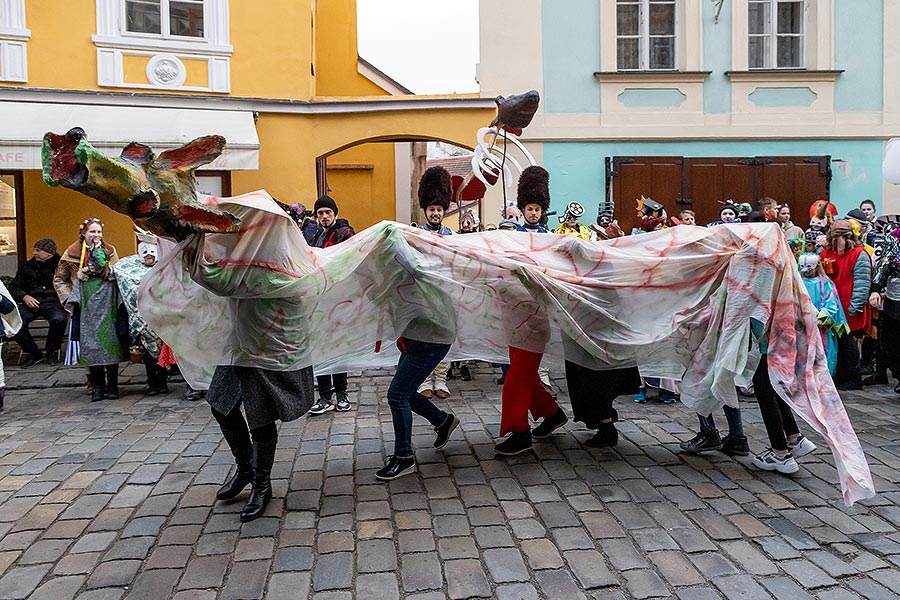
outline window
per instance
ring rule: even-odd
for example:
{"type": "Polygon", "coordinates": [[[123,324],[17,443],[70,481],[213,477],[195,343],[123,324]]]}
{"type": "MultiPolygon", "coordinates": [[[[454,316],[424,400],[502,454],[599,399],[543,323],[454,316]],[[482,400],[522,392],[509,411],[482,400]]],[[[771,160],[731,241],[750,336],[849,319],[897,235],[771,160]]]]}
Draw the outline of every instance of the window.
{"type": "Polygon", "coordinates": [[[798,69],[806,67],[804,54],[806,21],[806,0],[748,0],[748,29],[749,33],[748,64],[750,69],[798,69]]]}
{"type": "Polygon", "coordinates": [[[204,38],[204,0],[125,0],[125,30],[130,33],[157,35],[164,38],[175,37],[204,38]]]}
{"type": "Polygon", "coordinates": [[[674,70],[676,63],[676,26],[677,0],[617,0],[617,32],[617,69],[621,71],[636,70],[674,70]]]}

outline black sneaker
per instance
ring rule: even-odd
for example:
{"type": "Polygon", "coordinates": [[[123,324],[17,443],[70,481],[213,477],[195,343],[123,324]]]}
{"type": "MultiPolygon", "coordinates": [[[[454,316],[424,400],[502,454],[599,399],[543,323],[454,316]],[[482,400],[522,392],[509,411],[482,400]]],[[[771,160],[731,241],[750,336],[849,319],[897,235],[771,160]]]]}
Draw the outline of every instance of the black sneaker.
{"type": "Polygon", "coordinates": [[[888,384],[888,379],[886,373],[880,373],[882,374],[875,373],[863,379],[863,386],[878,385],[883,385],[888,384]]]}
{"type": "Polygon", "coordinates": [[[530,430],[518,432],[513,432],[508,435],[504,441],[495,444],[495,453],[506,456],[513,456],[532,449],[532,435],[530,430]]]}
{"type": "Polygon", "coordinates": [[[461,380],[466,381],[471,381],[473,378],[469,366],[464,364],[460,368],[460,376],[461,380]]]}
{"type": "Polygon", "coordinates": [[[447,444],[452,433],[459,425],[460,421],[454,414],[448,414],[446,418],[442,424],[434,428],[436,435],[434,443],[434,448],[438,449],[443,447],[447,444]]]}
{"type": "Polygon", "coordinates": [[[319,415],[335,410],[335,404],[328,399],[321,398],[318,402],[311,406],[308,412],[312,415],[319,415]]]}
{"type": "Polygon", "coordinates": [[[388,463],[381,469],[377,471],[375,475],[376,479],[384,481],[392,480],[416,471],[416,464],[414,458],[399,458],[392,455],[388,457],[388,463]]]}
{"type": "Polygon", "coordinates": [[[686,441],[680,442],[680,447],[683,452],[692,454],[707,451],[718,450],[722,449],[723,444],[718,431],[704,432],[702,431],[690,440],[686,441]]]}
{"type": "Polygon", "coordinates": [[[60,363],[57,353],[48,353],[46,356],[46,364],[49,366],[56,366],[60,363]]]}
{"type": "Polygon", "coordinates": [[[352,410],[352,405],[350,401],[346,392],[336,392],[336,401],[334,405],[335,410],[340,412],[344,412],[352,410]]]}
{"type": "Polygon", "coordinates": [[[533,429],[531,434],[533,438],[541,439],[548,437],[558,428],[565,424],[568,420],[568,419],[563,410],[559,408],[556,413],[544,418],[540,424],[533,429]]]}
{"type": "Polygon", "coordinates": [[[732,456],[748,456],[750,453],[749,445],[746,436],[739,436],[728,434],[726,437],[722,439],[722,446],[721,451],[726,454],[732,456]]]}

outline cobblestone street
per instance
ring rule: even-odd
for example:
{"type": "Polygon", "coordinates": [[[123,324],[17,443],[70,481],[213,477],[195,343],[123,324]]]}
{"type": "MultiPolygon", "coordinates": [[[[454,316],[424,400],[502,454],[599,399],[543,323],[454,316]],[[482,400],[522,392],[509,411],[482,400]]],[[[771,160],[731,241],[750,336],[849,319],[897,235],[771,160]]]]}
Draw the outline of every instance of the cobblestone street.
{"type": "MultiPolygon", "coordinates": [[[[678,454],[678,442],[692,437],[698,420],[684,405],[636,404],[624,396],[619,402],[621,440],[615,451],[589,449],[581,444],[591,434],[576,422],[535,446],[537,452],[501,460],[492,452],[499,421],[500,387],[493,382],[499,373],[481,363],[472,382],[450,381],[453,395],[446,403],[462,422],[444,451],[431,450],[433,431],[418,417],[413,432],[419,472],[384,485],[373,477],[392,447],[393,437],[385,393],[391,377],[383,370],[349,378],[354,411],[300,419],[280,426],[280,443],[273,474],[275,494],[265,517],[242,526],[237,516],[247,496],[217,505],[214,494],[234,463],[205,402],[186,403],[181,382],[170,396],[145,397],[142,367],[131,365],[123,372],[124,398],[92,404],[83,392],[81,369],[7,368],[6,410],[0,419],[0,599],[96,600],[145,599],[429,599],[482,597],[512,599],[626,598],[840,600],[847,598],[896,598],[900,585],[900,400],[887,385],[845,395],[848,411],[868,457],[879,495],[852,508],[843,507],[831,454],[819,436],[800,426],[820,448],[800,461],[801,471],[793,477],[758,472],[743,458],[736,460],[717,452],[698,457],[678,454]]],[[[744,404],[745,425],[754,453],[768,443],[755,403],[744,404]]],[[[555,379],[565,411],[571,415],[562,379],[555,379]]]]}

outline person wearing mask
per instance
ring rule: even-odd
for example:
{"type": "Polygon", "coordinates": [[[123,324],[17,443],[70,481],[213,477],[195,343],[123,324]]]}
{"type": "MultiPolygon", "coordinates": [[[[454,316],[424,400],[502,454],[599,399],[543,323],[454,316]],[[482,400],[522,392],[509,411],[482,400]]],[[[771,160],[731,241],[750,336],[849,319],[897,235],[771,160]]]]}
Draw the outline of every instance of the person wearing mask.
{"type": "Polygon", "coordinates": [[[103,240],[103,225],[99,218],[88,218],[83,221],[79,230],[79,239],[70,245],[60,259],[53,281],[59,300],[72,316],[73,326],[70,341],[78,340],[79,356],[67,356],[67,364],[73,364],[77,361],[88,365],[92,386],[92,401],[119,398],[118,377],[119,363],[126,359],[127,337],[127,315],[116,284],[113,266],[118,260],[116,249],[103,240]]]}
{"type": "MultiPolygon", "coordinates": [[[[314,210],[318,226],[313,236],[312,247],[326,248],[350,239],[355,233],[346,219],[338,218],[338,207],[335,201],[327,195],[323,195],[315,201],[314,210]]],[[[352,407],[347,391],[347,373],[336,373],[332,374],[323,374],[316,377],[319,396],[319,400],[308,410],[311,415],[318,415],[335,410],[342,412],[350,411],[352,407]]]]}
{"type": "Polygon", "coordinates": [[[48,321],[49,326],[44,353],[48,365],[53,366],[59,364],[59,353],[68,318],[53,287],[53,277],[60,259],[55,242],[51,239],[41,239],[34,244],[33,257],[24,263],[18,270],[9,287],[9,292],[18,306],[22,321],[22,327],[13,339],[19,344],[25,356],[21,366],[27,369],[41,360],[42,354],[28,328],[29,324],[40,316],[48,321]]]}
{"type": "Polygon", "coordinates": [[[159,252],[157,236],[146,233],[139,233],[138,253],[119,260],[113,267],[117,283],[126,308],[128,312],[129,330],[133,348],[143,354],[143,359],[148,385],[148,396],[153,396],[171,393],[168,384],[168,369],[159,365],[160,354],[164,344],[159,338],[147,325],[140,313],[137,304],[138,289],[144,277],[157,262],[159,252]]]}
{"type": "Polygon", "coordinates": [[[827,235],[826,245],[820,255],[821,263],[825,272],[833,281],[847,318],[851,335],[841,336],[838,340],[838,353],[834,381],[838,390],[857,390],[862,388],[862,381],[860,371],[860,356],[857,339],[868,333],[871,325],[871,308],[868,302],[871,282],[872,266],[870,258],[853,232],[852,224],[847,220],[837,220],[832,223],[827,235]]]}

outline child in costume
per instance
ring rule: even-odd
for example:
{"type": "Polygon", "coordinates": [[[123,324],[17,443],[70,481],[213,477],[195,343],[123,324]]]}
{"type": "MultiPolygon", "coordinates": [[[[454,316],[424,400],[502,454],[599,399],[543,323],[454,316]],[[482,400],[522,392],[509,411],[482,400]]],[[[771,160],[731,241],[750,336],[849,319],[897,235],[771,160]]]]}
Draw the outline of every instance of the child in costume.
{"type": "Polygon", "coordinates": [[[570,202],[567,206],[563,216],[559,217],[561,224],[553,233],[568,235],[572,235],[586,241],[591,239],[591,232],[587,227],[580,223],[578,219],[584,214],[584,208],[579,202],[570,202]]]}
{"type": "Polygon", "coordinates": [[[825,274],[820,263],[819,256],[813,253],[806,253],[801,255],[798,261],[799,269],[803,277],[803,282],[818,312],[817,317],[830,373],[834,374],[837,361],[838,337],[849,334],[850,330],[834,284],[825,274]]]}
{"type": "MultiPolygon", "coordinates": [[[[556,429],[566,423],[568,418],[558,405],[552,393],[542,384],[538,372],[543,354],[516,347],[511,344],[509,348],[510,361],[502,392],[500,435],[508,437],[494,446],[498,454],[510,456],[530,450],[532,446],[532,437],[542,438],[547,437],[556,429]],[[535,420],[544,419],[532,432],[528,419],[529,411],[535,420]]],[[[538,166],[530,166],[523,170],[518,183],[517,204],[526,221],[517,230],[534,233],[550,233],[540,223],[550,204],[548,171],[538,166]]],[[[549,326],[546,315],[534,314],[519,332],[532,344],[542,335],[549,340],[549,326]]]]}

